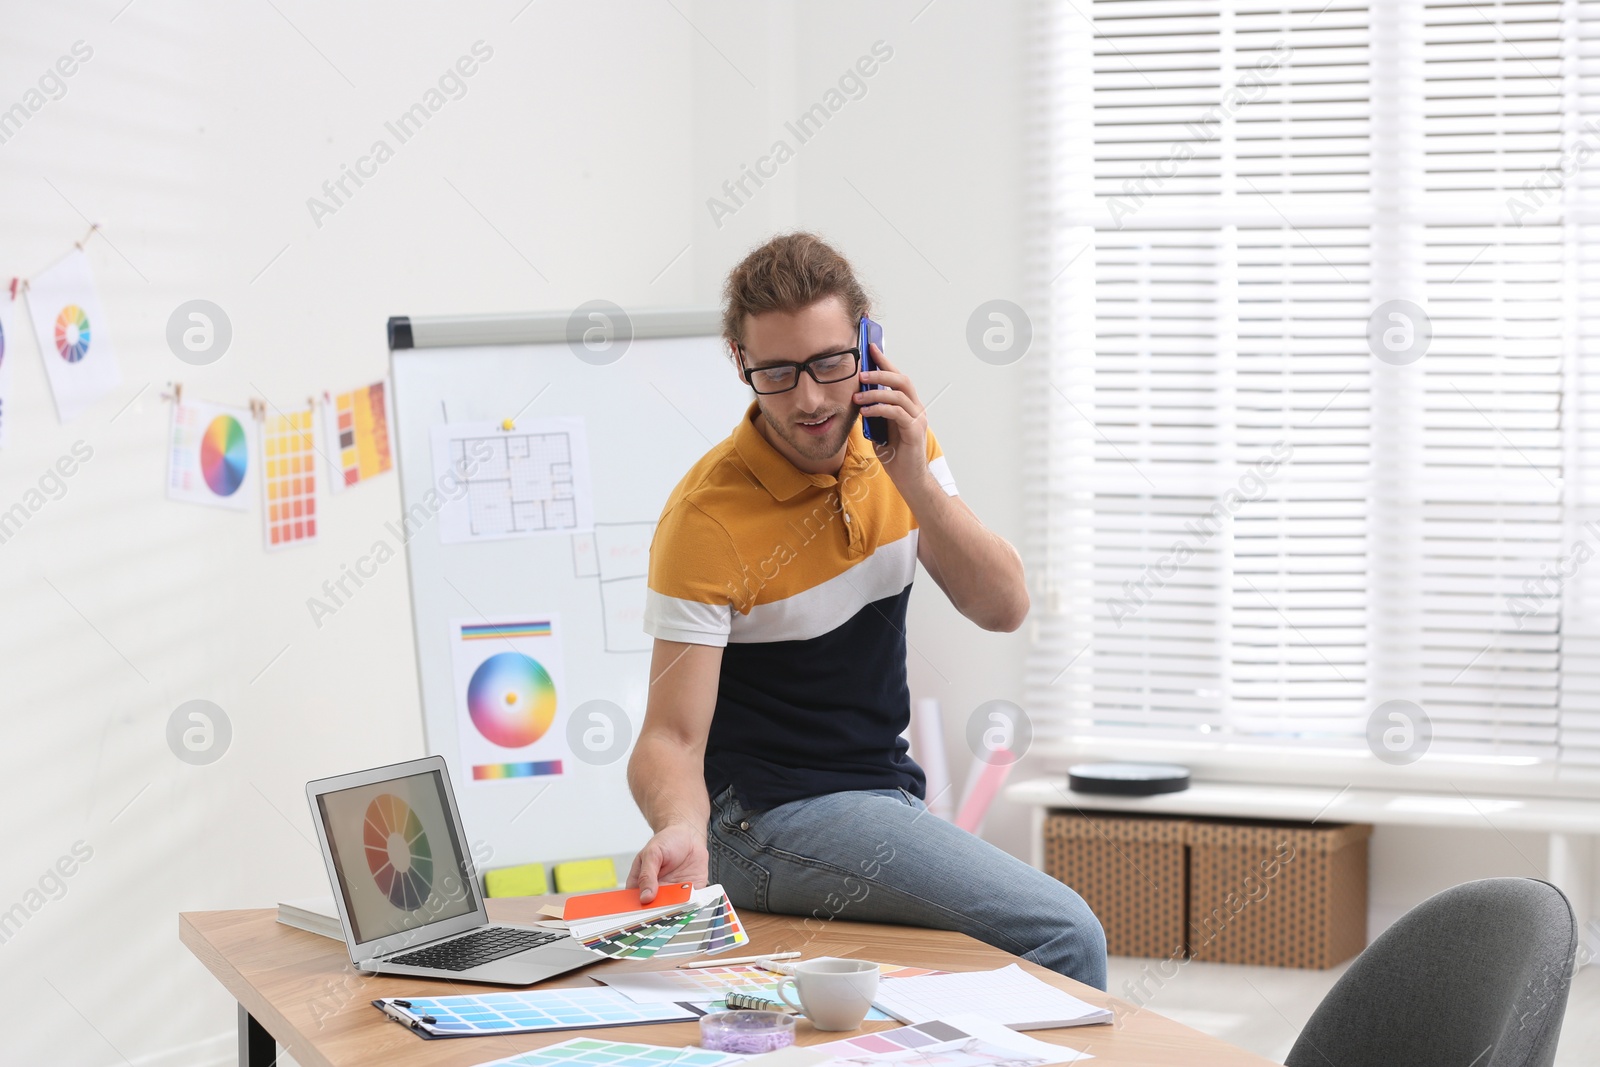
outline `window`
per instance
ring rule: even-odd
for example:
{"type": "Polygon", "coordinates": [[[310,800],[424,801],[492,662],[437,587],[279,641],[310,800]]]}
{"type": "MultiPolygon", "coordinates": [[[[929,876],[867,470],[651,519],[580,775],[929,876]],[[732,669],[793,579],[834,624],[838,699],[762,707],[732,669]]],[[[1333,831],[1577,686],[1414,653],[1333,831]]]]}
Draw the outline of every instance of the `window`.
{"type": "Polygon", "coordinates": [[[1037,388],[1028,389],[1030,448],[1038,478],[1030,548],[1037,631],[1026,686],[1042,734],[1360,749],[1372,714],[1390,699],[1415,702],[1431,721],[1433,751],[1530,763],[1600,764],[1600,346],[1596,346],[1600,223],[1600,4],[1321,0],[1297,7],[1232,0],[1109,0],[1042,7],[1037,75],[1039,256],[1033,265],[1037,388]]]}

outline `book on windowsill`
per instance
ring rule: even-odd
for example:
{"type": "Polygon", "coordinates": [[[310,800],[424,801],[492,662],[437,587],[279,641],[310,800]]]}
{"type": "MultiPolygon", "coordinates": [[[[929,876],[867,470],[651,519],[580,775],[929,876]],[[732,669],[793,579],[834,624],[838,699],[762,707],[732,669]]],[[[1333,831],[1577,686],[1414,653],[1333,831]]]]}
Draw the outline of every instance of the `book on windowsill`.
{"type": "Polygon", "coordinates": [[[330,896],[325,896],[278,903],[278,922],[289,926],[340,941],[345,940],[334,899],[330,896]]]}

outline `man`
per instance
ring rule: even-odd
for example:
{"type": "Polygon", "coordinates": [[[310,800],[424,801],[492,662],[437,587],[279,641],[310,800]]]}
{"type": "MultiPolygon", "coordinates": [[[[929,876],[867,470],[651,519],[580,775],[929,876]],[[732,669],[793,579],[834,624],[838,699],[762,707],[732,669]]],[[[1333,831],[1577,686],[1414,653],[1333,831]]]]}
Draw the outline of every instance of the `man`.
{"type": "Polygon", "coordinates": [[[645,629],[655,638],[647,712],[628,770],[631,791],[655,833],[636,859],[628,880],[648,902],[660,882],[722,883],[737,908],[955,929],[1104,990],[1105,944],[1101,926],[1075,891],[980,839],[924,812],[924,775],[907,754],[906,605],[918,561],[962,613],[985,630],[1015,631],[1030,606],[1020,557],[962,502],[910,378],[873,346],[876,372],[861,372],[856,329],[869,304],[847,261],[816,236],[802,233],[779,236],[751,253],[727,279],[723,328],[735,370],[755,395],[735,432],[693,466],[666,503],[651,547],[645,629]],[[861,436],[860,418],[885,417],[890,441],[878,450],[861,436]]]}

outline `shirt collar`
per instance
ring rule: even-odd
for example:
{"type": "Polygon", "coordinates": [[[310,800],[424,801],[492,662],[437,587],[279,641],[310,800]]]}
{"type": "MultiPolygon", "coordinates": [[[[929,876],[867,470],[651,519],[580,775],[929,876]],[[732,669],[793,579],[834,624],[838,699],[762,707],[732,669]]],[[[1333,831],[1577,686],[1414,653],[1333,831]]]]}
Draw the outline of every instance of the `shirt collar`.
{"type": "Polygon", "coordinates": [[[753,400],[733,435],[734,450],[766,490],[778,501],[785,501],[810,486],[825,488],[835,486],[841,477],[859,472],[876,458],[871,445],[861,436],[858,419],[847,440],[846,456],[839,475],[811,474],[800,470],[766,440],[754,422],[759,413],[759,403],[753,400]]]}

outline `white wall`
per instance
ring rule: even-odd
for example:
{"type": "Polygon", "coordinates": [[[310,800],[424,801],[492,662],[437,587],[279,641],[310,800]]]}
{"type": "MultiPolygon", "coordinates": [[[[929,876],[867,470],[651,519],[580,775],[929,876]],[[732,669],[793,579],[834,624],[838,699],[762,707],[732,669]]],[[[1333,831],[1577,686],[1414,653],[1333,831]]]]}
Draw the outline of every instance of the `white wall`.
{"type": "MultiPolygon", "coordinates": [[[[912,372],[966,499],[989,525],[1020,544],[1024,495],[1016,417],[1021,367],[992,368],[966,350],[965,320],[978,303],[998,296],[1022,301],[1025,254],[1025,25],[1019,6],[949,3],[750,5],[721,2],[387,4],[366,16],[328,4],[23,4],[12,0],[0,44],[0,109],[80,39],[94,56],[0,151],[1,273],[32,273],[80,237],[86,216],[104,227],[88,246],[126,382],[74,425],[58,425],[32,341],[13,341],[9,444],[0,453],[0,510],[17,500],[77,440],[95,456],[0,552],[0,702],[7,726],[0,763],[8,820],[0,878],[0,911],[25,900],[46,870],[81,840],[94,854],[0,949],[0,991],[9,1007],[0,1060],[96,1064],[225,1062],[231,1054],[232,1000],[176,940],[178,910],[261,906],[326,890],[301,791],[309,777],[419,754],[422,743],[403,568],[389,566],[319,630],[304,603],[369,545],[399,505],[393,477],[329,500],[321,544],[269,556],[260,549],[260,518],[168,503],[162,496],[167,383],[180,379],[188,396],[293,406],[314,390],[362,385],[385,372],[382,324],[389,314],[566,308],[598,296],[636,307],[715,302],[726,268],[769,233],[801,224],[821,231],[854,258],[877,297],[889,352],[912,372]],[[466,88],[320,228],[305,205],[479,39],[495,50],[466,88]],[[195,296],[220,303],[235,327],[232,351],[209,368],[180,364],[163,342],[167,314],[195,296]],[[222,762],[191,768],[167,751],[164,724],[178,703],[213,699],[231,716],[235,739],[222,762]],[[817,101],[879,40],[894,53],[814,138],[799,146],[783,124],[817,101]],[[719,226],[705,203],[783,137],[795,156],[719,226]]],[[[960,773],[965,716],[989,698],[1019,699],[1025,634],[988,635],[962,620],[924,577],[911,599],[912,693],[941,699],[960,773]]],[[[1495,872],[1512,861],[1488,834],[1395,836],[1376,840],[1374,904],[1420,898],[1449,856],[1451,879],[1495,872]]],[[[990,819],[991,838],[1025,855],[1025,813],[1001,806],[990,819]]]]}
{"type": "Polygon", "coordinates": [[[78,439],[95,451],[69,488],[0,548],[0,702],[7,727],[0,759],[6,808],[0,910],[22,900],[47,868],[81,839],[94,855],[0,950],[0,992],[9,1008],[0,1048],[4,1063],[202,1062],[231,1055],[232,1000],[176,940],[178,910],[259,906],[327,890],[301,790],[309,777],[420,754],[422,745],[404,567],[392,564],[318,630],[304,603],[373,541],[399,507],[394,477],[328,500],[321,544],[268,556],[261,548],[260,517],[167,503],[162,492],[167,382],[181,379],[186,395],[240,403],[253,394],[288,408],[316,389],[358,386],[385,373],[384,320],[393,313],[566,308],[599,295],[626,305],[680,305],[699,299],[693,255],[667,266],[691,238],[697,209],[694,158],[699,37],[668,4],[584,5],[503,3],[382,5],[135,3],[112,22],[117,4],[8,4],[0,44],[0,98],[6,107],[78,39],[95,49],[60,100],[48,104],[0,149],[0,225],[6,273],[30,273],[64,251],[87,228],[78,211],[104,226],[88,247],[126,382],[74,425],[58,425],[32,341],[14,342],[10,442],[0,455],[0,506],[9,507],[78,439]],[[315,227],[305,203],[479,39],[494,51],[466,86],[339,211],[315,227]],[[220,303],[234,323],[233,349],[209,368],[180,364],[163,341],[167,314],[194,296],[220,303]],[[169,713],[189,698],[215,700],[233,720],[233,747],[218,764],[191,768],[172,756],[163,737],[169,713]]]}

